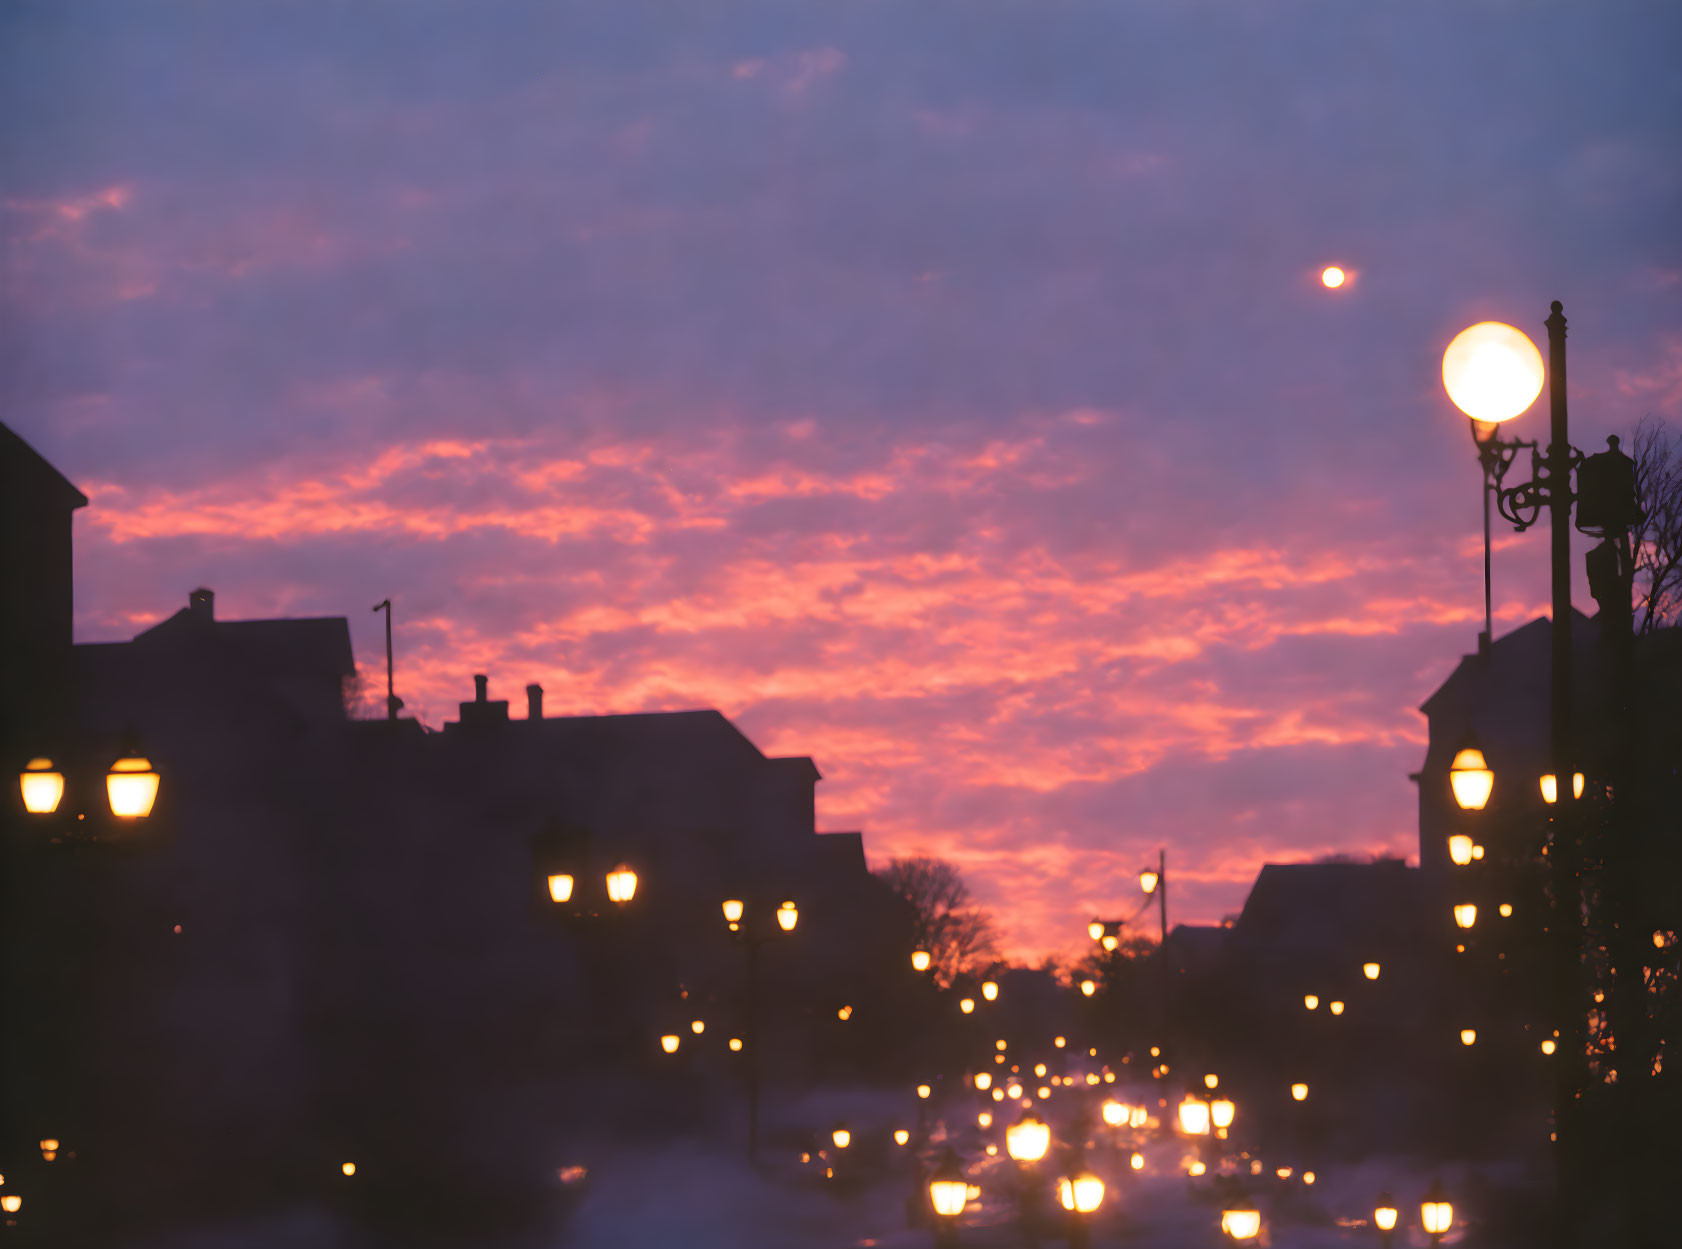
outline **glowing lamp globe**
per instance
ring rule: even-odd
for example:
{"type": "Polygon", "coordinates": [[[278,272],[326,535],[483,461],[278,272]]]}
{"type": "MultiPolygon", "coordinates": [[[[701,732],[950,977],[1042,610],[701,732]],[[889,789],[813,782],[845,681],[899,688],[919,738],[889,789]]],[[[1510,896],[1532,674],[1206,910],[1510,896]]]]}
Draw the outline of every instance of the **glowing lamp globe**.
{"type": "Polygon", "coordinates": [[[1088,932],[1091,939],[1095,942],[1100,940],[1104,934],[1104,925],[1101,921],[1094,919],[1088,924],[1088,932]]]}
{"type": "Polygon", "coordinates": [[[1543,358],[1533,342],[1520,329],[1497,322],[1481,322],[1464,330],[1451,341],[1442,359],[1442,377],[1446,391],[1454,404],[1475,421],[1494,425],[1512,419],[1526,411],[1540,394],[1544,380],[1543,358]]]}
{"type": "Polygon", "coordinates": [[[932,1091],[931,1086],[926,1084],[922,1084],[917,1087],[917,1096],[921,1099],[928,1099],[931,1095],[932,1091]]]}
{"type": "Polygon", "coordinates": [[[1229,1099],[1222,1098],[1214,1100],[1210,1105],[1211,1119],[1215,1127],[1219,1129],[1229,1128],[1233,1122],[1235,1114],[1235,1104],[1229,1099]]]}
{"type": "Polygon", "coordinates": [[[992,1125],[993,1119],[991,1112],[985,1111],[978,1112],[977,1119],[978,1126],[983,1129],[989,1128],[992,1125]]]}
{"type": "Polygon", "coordinates": [[[1460,1039],[1463,1046],[1471,1046],[1475,1043],[1477,1035],[1475,1029],[1462,1029],[1460,1033],[1460,1039]]]}
{"type": "Polygon", "coordinates": [[[1258,1211],[1251,1209],[1223,1210],[1221,1217],[1221,1230],[1234,1241],[1249,1240],[1255,1238],[1260,1231],[1261,1217],[1258,1211]]]}
{"type": "MultiPolygon", "coordinates": [[[[1555,774],[1543,774],[1539,779],[1542,797],[1547,804],[1553,804],[1557,802],[1558,790],[1557,779],[1555,774]]],[[[1585,778],[1583,773],[1573,773],[1573,797],[1579,799],[1583,796],[1585,785],[1585,778]]]]}
{"type": "Polygon", "coordinates": [[[15,1194],[8,1194],[0,1198],[0,1209],[9,1214],[17,1213],[21,1208],[21,1197],[15,1194]]]}
{"type": "Polygon", "coordinates": [[[1066,1177],[1060,1180],[1059,1189],[1060,1200],[1065,1209],[1080,1214],[1088,1214],[1098,1209],[1104,1196],[1104,1185],[1101,1179],[1090,1172],[1084,1172],[1072,1179],[1066,1177]]]}
{"type": "Polygon", "coordinates": [[[1451,1229],[1453,1218],[1453,1207],[1442,1190],[1440,1182],[1434,1182],[1421,1205],[1421,1225],[1428,1234],[1438,1237],[1451,1229]]]}
{"type": "Polygon", "coordinates": [[[674,1034],[666,1034],[661,1036],[660,1040],[663,1051],[668,1054],[675,1053],[678,1048],[680,1039],[678,1035],[674,1034]]]}
{"type": "Polygon", "coordinates": [[[1335,1000],[1329,1004],[1329,1009],[1333,1015],[1341,1015],[1345,1007],[1344,1002],[1335,1000]]]}
{"type": "Polygon", "coordinates": [[[1181,1131],[1189,1135],[1208,1135],[1211,1127],[1210,1105],[1200,1100],[1189,1096],[1178,1106],[1178,1115],[1181,1131]]]}
{"type": "Polygon", "coordinates": [[[987,981],[982,984],[981,989],[982,994],[985,1000],[992,1001],[997,999],[999,991],[999,987],[995,981],[987,981]]]}
{"type": "Polygon", "coordinates": [[[1476,921],[1477,913],[1477,905],[1470,903],[1465,903],[1454,906],[1453,912],[1456,925],[1462,929],[1469,929],[1473,927],[1476,921]]]}
{"type": "Polygon", "coordinates": [[[909,1140],[909,1130],[901,1128],[894,1131],[894,1140],[897,1145],[903,1146],[907,1144],[909,1140]]]}
{"type": "Polygon", "coordinates": [[[1451,860],[1455,865],[1462,866],[1468,865],[1472,861],[1474,845],[1472,837],[1462,834],[1455,834],[1448,839],[1449,852],[1451,860]]]}
{"type": "Polygon", "coordinates": [[[744,902],[739,899],[729,899],[722,902],[722,913],[728,924],[733,926],[739,923],[744,913],[744,902]]]}
{"type": "Polygon", "coordinates": [[[1551,1055],[1555,1053],[1557,1047],[1556,1043],[1552,1038],[1542,1040],[1540,1047],[1541,1051],[1544,1055],[1551,1055]]]}
{"type": "Polygon", "coordinates": [[[967,997],[960,1000],[959,1007],[962,1013],[969,1014],[973,1012],[975,1008],[975,1000],[967,997]]]}
{"type": "Polygon", "coordinates": [[[621,863],[606,876],[606,886],[609,900],[622,905],[629,903],[634,897],[638,883],[636,874],[627,864],[621,863]]]}
{"type": "Polygon", "coordinates": [[[1373,1220],[1376,1227],[1383,1231],[1389,1232],[1395,1228],[1398,1216],[1398,1211],[1393,1197],[1387,1192],[1379,1195],[1374,1211],[1373,1220]]]}
{"type": "Polygon", "coordinates": [[[1140,872],[1139,879],[1142,891],[1147,894],[1154,893],[1159,881],[1159,874],[1153,870],[1147,869],[1140,872]]]}
{"type": "Polygon", "coordinates": [[[1107,1125],[1114,1127],[1121,1126],[1127,1121],[1128,1107],[1111,1099],[1106,1099],[1102,1105],[1102,1118],[1107,1125]]]}
{"type": "Polygon", "coordinates": [[[927,971],[931,964],[931,954],[925,950],[919,949],[913,951],[911,957],[911,963],[915,971],[922,972],[927,971]]]}
{"type": "Polygon", "coordinates": [[[1375,980],[1379,978],[1381,970],[1381,965],[1376,962],[1368,962],[1363,965],[1363,973],[1368,980],[1375,980]]]}
{"type": "Polygon", "coordinates": [[[929,1186],[931,1203],[937,1215],[947,1218],[954,1219],[962,1214],[969,1197],[969,1187],[954,1153],[949,1149],[932,1177],[929,1186]]]}
{"type": "Polygon", "coordinates": [[[1209,1073],[1204,1076],[1204,1082],[1206,1089],[1213,1090],[1218,1087],[1219,1081],[1218,1074],[1213,1073],[1209,1073]]]}
{"type": "Polygon", "coordinates": [[[62,773],[55,770],[51,760],[45,757],[37,757],[29,760],[24,771],[20,775],[20,787],[25,810],[32,814],[50,814],[56,810],[62,798],[65,787],[65,779],[62,773]]]}
{"type": "Polygon", "coordinates": [[[1109,934],[1105,934],[1102,939],[1101,944],[1102,948],[1107,951],[1113,951],[1117,949],[1119,944],[1119,939],[1115,935],[1109,934]]]}
{"type": "Polygon", "coordinates": [[[977,1089],[981,1091],[987,1091],[990,1087],[992,1083],[992,1077],[990,1073],[984,1071],[976,1074],[974,1078],[974,1084],[977,1089]]]}
{"type": "Polygon", "coordinates": [[[705,1021],[698,1019],[691,1021],[691,1028],[693,1033],[697,1035],[704,1033],[705,1027],[705,1021]]]}
{"type": "Polygon", "coordinates": [[[1047,1074],[1047,1068],[1045,1063],[1040,1063],[1035,1065],[1034,1072],[1036,1076],[1043,1077],[1047,1074]]]}
{"type": "Polygon", "coordinates": [[[575,881],[572,875],[564,873],[550,874],[547,879],[550,898],[557,903],[564,903],[569,901],[572,895],[575,881]]]}
{"type": "Polygon", "coordinates": [[[734,1037],[729,1039],[728,1048],[733,1052],[740,1052],[743,1048],[743,1039],[734,1037]]]}
{"type": "Polygon", "coordinates": [[[1329,266],[1322,270],[1320,277],[1322,285],[1329,289],[1337,289],[1345,283],[1347,274],[1340,266],[1329,266]]]}
{"type": "Polygon", "coordinates": [[[837,1016],[840,1021],[848,1021],[853,1013],[853,1009],[850,1004],[845,1004],[837,1009],[837,1016]]]}
{"type": "Polygon", "coordinates": [[[1291,1085],[1291,1096],[1296,1102],[1301,1102],[1307,1099],[1309,1091],[1309,1087],[1306,1083],[1298,1082],[1291,1085]]]}
{"type": "Polygon", "coordinates": [[[1187,1169],[1188,1176],[1199,1177],[1205,1174],[1207,1169],[1205,1164],[1200,1160],[1194,1160],[1189,1165],[1187,1169]]]}
{"type": "Polygon", "coordinates": [[[1080,990],[1083,996],[1090,997],[1094,995],[1096,989],[1096,985],[1094,981],[1090,979],[1083,979],[1080,985],[1080,990]]]}
{"type": "Polygon", "coordinates": [[[1053,1043],[1056,1048],[1066,1048],[1066,1038],[1062,1036],[1056,1036],[1053,1043]]]}
{"type": "Polygon", "coordinates": [[[1492,793],[1493,773],[1488,767],[1481,751],[1473,746],[1459,750],[1454,757],[1449,770],[1451,789],[1457,805],[1463,809],[1483,809],[1492,793]]]}
{"type": "Polygon", "coordinates": [[[794,930],[798,922],[799,914],[796,904],[791,900],[786,900],[780,904],[776,917],[779,927],[786,932],[794,930]]]}
{"type": "Polygon", "coordinates": [[[1019,1083],[1013,1082],[1007,1086],[1006,1091],[1007,1096],[1013,1100],[1020,1098],[1022,1094],[1022,1087],[1019,1083]]]}
{"type": "Polygon", "coordinates": [[[1318,996],[1313,994],[1308,994],[1304,996],[1304,1002],[1305,1008],[1311,1011],[1317,1009],[1319,1002],[1318,996]]]}
{"type": "Polygon", "coordinates": [[[1502,918],[1506,918],[1511,917],[1513,910],[1512,904],[1508,903],[1501,903],[1498,908],[1498,912],[1502,918]]]}
{"type": "Polygon", "coordinates": [[[106,778],[108,801],[113,815],[126,819],[144,818],[151,813],[158,791],[160,778],[146,759],[134,754],[119,759],[113,764],[106,778]]]}
{"type": "Polygon", "coordinates": [[[1006,1130],[1006,1148],[1010,1157],[1019,1162],[1034,1162],[1044,1157],[1049,1147],[1050,1139],[1050,1129],[1046,1124],[1030,1115],[1026,1114],[1006,1130]]]}
{"type": "Polygon", "coordinates": [[[846,1149],[850,1144],[850,1130],[843,1124],[837,1126],[832,1133],[832,1139],[837,1149],[846,1149]]]}
{"type": "Polygon", "coordinates": [[[1141,1153],[1135,1152],[1130,1155],[1129,1164],[1132,1170],[1139,1171],[1143,1169],[1145,1165],[1145,1159],[1141,1153]]]}
{"type": "Polygon", "coordinates": [[[341,1164],[341,1171],[344,1176],[351,1177],[355,1175],[357,1168],[354,1162],[347,1161],[341,1164]]]}

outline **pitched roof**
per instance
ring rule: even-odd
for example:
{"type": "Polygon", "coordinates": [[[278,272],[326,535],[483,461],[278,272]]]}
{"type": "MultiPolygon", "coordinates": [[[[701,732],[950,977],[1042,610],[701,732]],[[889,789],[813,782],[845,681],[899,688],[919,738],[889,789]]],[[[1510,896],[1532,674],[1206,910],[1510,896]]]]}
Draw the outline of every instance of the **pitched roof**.
{"type": "Polygon", "coordinates": [[[89,505],[87,497],[20,436],[0,422],[0,483],[6,488],[0,493],[24,496],[29,487],[53,497],[64,508],[71,510],[89,505]]]}
{"type": "Polygon", "coordinates": [[[1266,864],[1263,868],[1232,931],[1236,941],[1252,947],[1264,946],[1275,951],[1308,951],[1400,943],[1423,939],[1424,910],[1419,871],[1396,859],[1369,863],[1266,864]]]}
{"type": "Polygon", "coordinates": [[[204,620],[186,607],[136,636],[133,644],[145,648],[192,648],[206,644],[226,652],[235,652],[244,663],[272,672],[333,674],[344,677],[356,672],[346,617],[295,618],[236,621],[204,620]]]}

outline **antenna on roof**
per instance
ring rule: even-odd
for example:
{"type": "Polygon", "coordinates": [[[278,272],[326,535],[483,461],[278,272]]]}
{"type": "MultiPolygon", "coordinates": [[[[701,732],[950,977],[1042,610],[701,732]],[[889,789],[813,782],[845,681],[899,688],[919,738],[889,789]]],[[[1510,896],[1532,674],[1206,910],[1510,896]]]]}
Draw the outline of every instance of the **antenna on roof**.
{"type": "Polygon", "coordinates": [[[388,598],[371,608],[375,612],[385,611],[386,656],[387,662],[387,682],[388,686],[387,703],[388,720],[395,721],[404,702],[394,694],[393,649],[391,611],[392,607],[391,600],[388,598]]]}

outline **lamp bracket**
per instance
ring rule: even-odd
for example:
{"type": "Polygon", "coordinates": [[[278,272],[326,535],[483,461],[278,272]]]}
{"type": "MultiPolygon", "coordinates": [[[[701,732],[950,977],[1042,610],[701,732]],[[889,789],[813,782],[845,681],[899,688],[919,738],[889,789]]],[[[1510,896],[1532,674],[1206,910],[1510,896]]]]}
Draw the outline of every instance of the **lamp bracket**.
{"type": "Polygon", "coordinates": [[[1494,492],[1499,513],[1521,533],[1536,523],[1543,508],[1560,505],[1569,506],[1574,498],[1570,483],[1572,473],[1584,460],[1583,452],[1567,445],[1563,457],[1563,479],[1556,481],[1556,464],[1552,446],[1545,455],[1535,440],[1503,439],[1493,433],[1488,439],[1477,439],[1479,457],[1488,483],[1494,492]],[[1505,477],[1521,451],[1527,449],[1530,453],[1531,479],[1508,486],[1505,477]]]}

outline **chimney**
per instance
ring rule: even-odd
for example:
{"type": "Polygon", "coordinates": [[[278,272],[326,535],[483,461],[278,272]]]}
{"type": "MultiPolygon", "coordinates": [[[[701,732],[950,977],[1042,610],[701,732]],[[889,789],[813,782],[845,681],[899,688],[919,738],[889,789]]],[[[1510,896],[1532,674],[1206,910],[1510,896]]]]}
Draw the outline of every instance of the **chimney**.
{"type": "Polygon", "coordinates": [[[190,592],[188,607],[192,618],[208,623],[214,621],[214,592],[206,588],[199,588],[190,592]]]}
{"type": "Polygon", "coordinates": [[[473,679],[475,686],[475,701],[482,704],[487,701],[488,685],[488,676],[484,674],[476,674],[473,679]]]}
{"type": "Polygon", "coordinates": [[[543,716],[543,687],[537,683],[530,683],[526,688],[528,703],[528,720],[541,720],[543,716]]]}
{"type": "Polygon", "coordinates": [[[488,677],[484,674],[474,674],[475,701],[459,703],[460,724],[464,727],[508,722],[508,700],[488,700],[488,677]]]}

